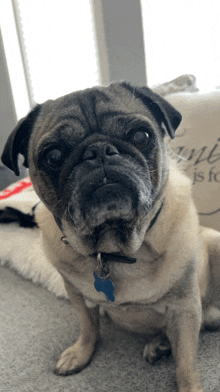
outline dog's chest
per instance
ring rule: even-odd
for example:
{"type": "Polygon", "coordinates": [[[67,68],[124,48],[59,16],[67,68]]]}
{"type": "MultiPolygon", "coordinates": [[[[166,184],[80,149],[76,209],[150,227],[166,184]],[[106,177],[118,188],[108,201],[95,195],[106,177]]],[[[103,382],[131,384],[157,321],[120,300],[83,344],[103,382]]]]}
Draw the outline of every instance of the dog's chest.
{"type": "Polygon", "coordinates": [[[163,287],[157,285],[157,276],[150,272],[150,268],[138,261],[136,264],[128,265],[110,263],[110,278],[114,285],[114,302],[109,301],[103,292],[98,292],[94,286],[94,271],[95,265],[87,265],[76,270],[66,266],[61,272],[63,276],[71,282],[76,289],[81,292],[84,297],[87,307],[93,307],[99,304],[106,311],[112,320],[122,327],[135,332],[153,334],[164,327],[165,305],[159,301],[155,304],[151,304],[163,295],[163,287]]]}
{"type": "Polygon", "coordinates": [[[97,266],[94,260],[81,260],[81,262],[67,263],[61,263],[59,267],[60,273],[84,296],[84,298],[95,304],[102,304],[118,306],[127,303],[144,303],[149,304],[153,302],[163,295],[165,286],[163,285],[160,277],[158,277],[157,268],[150,262],[139,260],[133,264],[116,263],[112,262],[109,263],[109,276],[106,281],[106,284],[112,282],[114,289],[114,302],[109,301],[105,293],[105,290],[98,291],[95,282],[94,274],[97,270],[97,266]]]}

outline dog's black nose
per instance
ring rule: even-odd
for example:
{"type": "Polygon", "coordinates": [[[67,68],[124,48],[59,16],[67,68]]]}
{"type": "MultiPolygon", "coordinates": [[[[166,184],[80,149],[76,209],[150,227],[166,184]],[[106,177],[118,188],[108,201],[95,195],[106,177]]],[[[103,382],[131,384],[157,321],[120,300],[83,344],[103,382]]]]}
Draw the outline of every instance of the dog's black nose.
{"type": "Polygon", "coordinates": [[[102,143],[99,142],[88,147],[85,152],[83,158],[85,160],[89,160],[93,161],[99,159],[97,158],[101,158],[102,161],[104,161],[110,158],[114,155],[120,154],[119,153],[118,149],[114,146],[110,144],[102,143]]]}

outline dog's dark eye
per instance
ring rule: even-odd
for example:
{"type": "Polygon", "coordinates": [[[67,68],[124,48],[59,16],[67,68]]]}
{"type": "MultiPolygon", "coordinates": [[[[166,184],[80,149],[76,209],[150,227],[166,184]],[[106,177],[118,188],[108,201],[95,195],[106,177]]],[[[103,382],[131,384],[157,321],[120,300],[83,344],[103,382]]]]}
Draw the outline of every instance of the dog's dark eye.
{"type": "Polygon", "coordinates": [[[46,156],[46,162],[49,167],[55,169],[59,167],[60,167],[63,162],[63,157],[62,152],[58,149],[54,149],[50,151],[49,151],[46,156]]]}
{"type": "Polygon", "coordinates": [[[146,148],[150,140],[150,137],[148,133],[144,130],[139,130],[134,133],[132,137],[132,142],[138,149],[142,150],[146,148]]]}

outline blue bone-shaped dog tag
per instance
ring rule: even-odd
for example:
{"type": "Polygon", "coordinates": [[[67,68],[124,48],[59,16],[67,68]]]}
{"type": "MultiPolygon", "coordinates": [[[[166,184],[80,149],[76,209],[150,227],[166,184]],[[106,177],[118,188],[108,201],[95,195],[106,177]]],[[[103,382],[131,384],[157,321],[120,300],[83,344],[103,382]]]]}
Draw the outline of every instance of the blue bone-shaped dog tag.
{"type": "Polygon", "coordinates": [[[95,277],[94,285],[95,289],[99,292],[103,292],[106,296],[108,301],[114,302],[115,300],[114,293],[113,295],[114,290],[114,286],[113,282],[109,279],[104,277],[104,278],[99,277],[94,270],[94,279],[95,277]]]}

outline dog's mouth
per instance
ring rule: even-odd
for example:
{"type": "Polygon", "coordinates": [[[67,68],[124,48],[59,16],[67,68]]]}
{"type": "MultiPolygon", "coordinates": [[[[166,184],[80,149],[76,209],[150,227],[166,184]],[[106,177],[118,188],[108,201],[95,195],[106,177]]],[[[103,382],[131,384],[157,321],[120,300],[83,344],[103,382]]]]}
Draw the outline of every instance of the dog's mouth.
{"type": "Polygon", "coordinates": [[[106,176],[103,178],[104,179],[100,181],[102,182],[97,185],[97,189],[98,189],[102,187],[111,186],[109,187],[116,185],[117,185],[117,181],[113,181],[109,180],[106,176]]]}
{"type": "Polygon", "coordinates": [[[127,181],[121,177],[121,178],[99,178],[91,176],[89,180],[85,179],[77,189],[73,193],[71,199],[68,204],[68,221],[71,226],[75,227],[80,235],[89,234],[93,234],[94,229],[103,225],[111,230],[114,230],[116,226],[115,222],[123,221],[128,222],[133,221],[137,213],[138,195],[138,190],[134,183],[127,181]]]}
{"type": "Polygon", "coordinates": [[[102,184],[98,186],[97,187],[93,192],[94,193],[98,191],[103,188],[105,188],[105,190],[109,190],[113,189],[112,190],[121,184],[119,184],[115,182],[108,182],[108,180],[104,181],[103,179],[103,184],[102,184]]]}
{"type": "Polygon", "coordinates": [[[82,215],[88,227],[93,228],[98,227],[105,223],[112,228],[115,227],[114,222],[121,220],[129,221],[134,217],[135,211],[135,201],[132,196],[122,184],[113,182],[112,183],[108,182],[110,183],[100,185],[92,192],[90,194],[89,199],[87,196],[82,204],[81,212],[82,210],[82,215]]]}
{"type": "Polygon", "coordinates": [[[69,202],[67,199],[67,206],[64,215],[67,225],[64,232],[67,236],[70,243],[80,247],[80,252],[85,248],[89,254],[96,252],[105,252],[110,253],[119,251],[123,253],[132,252],[139,246],[139,239],[138,235],[142,222],[151,206],[151,184],[143,180],[132,171],[121,171],[117,168],[110,168],[106,174],[106,177],[98,170],[83,178],[73,190],[69,202]]]}
{"type": "Polygon", "coordinates": [[[137,235],[140,225],[140,220],[145,217],[150,204],[151,190],[151,185],[147,180],[147,173],[146,179],[128,168],[122,171],[120,168],[108,167],[103,174],[103,170],[94,170],[80,180],[80,178],[72,192],[70,200],[67,200],[67,207],[64,215],[68,225],[69,231],[69,237],[73,233],[85,246],[91,253],[96,251],[109,253],[117,251],[124,251],[128,248],[132,238],[137,235]]]}
{"type": "Polygon", "coordinates": [[[129,191],[121,184],[117,182],[107,182],[96,186],[88,187],[87,190],[83,189],[84,192],[80,192],[80,197],[78,197],[78,203],[73,201],[68,208],[68,212],[69,218],[67,220],[70,231],[68,235],[70,239],[71,233],[77,233],[79,240],[83,242],[84,246],[89,249],[91,253],[99,251],[110,253],[120,250],[129,243],[132,233],[136,215],[136,198],[133,192],[129,191]]]}

